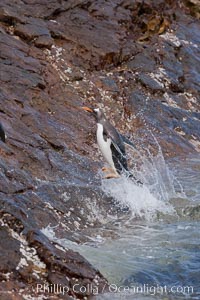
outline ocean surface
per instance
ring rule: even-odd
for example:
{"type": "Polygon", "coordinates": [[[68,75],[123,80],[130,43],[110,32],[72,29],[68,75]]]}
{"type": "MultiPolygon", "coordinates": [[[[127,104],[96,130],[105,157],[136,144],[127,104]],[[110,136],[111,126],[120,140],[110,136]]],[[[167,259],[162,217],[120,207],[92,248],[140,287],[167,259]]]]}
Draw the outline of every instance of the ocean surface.
{"type": "Polygon", "coordinates": [[[166,162],[160,149],[156,156],[143,157],[139,170],[133,171],[144,182],[144,186],[138,186],[131,180],[124,177],[109,180],[101,179],[101,189],[108,195],[115,199],[115,204],[122,210],[130,212],[119,218],[112,217],[105,220],[100,228],[94,228],[87,237],[88,241],[82,244],[78,244],[64,238],[60,239],[55,236],[53,229],[49,226],[42,230],[48,237],[63,246],[77,251],[90,261],[109,281],[109,293],[101,294],[97,287],[93,287],[93,300],[116,299],[136,299],[140,300],[147,299],[200,299],[200,155],[172,159],[166,162]]]}

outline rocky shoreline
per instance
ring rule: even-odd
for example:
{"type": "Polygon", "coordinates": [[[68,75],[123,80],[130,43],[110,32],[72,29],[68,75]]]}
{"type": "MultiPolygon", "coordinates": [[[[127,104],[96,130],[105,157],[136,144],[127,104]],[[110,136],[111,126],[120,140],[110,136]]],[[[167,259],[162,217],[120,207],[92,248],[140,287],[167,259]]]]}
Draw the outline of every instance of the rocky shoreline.
{"type": "Polygon", "coordinates": [[[14,2],[3,0],[0,9],[0,78],[1,82],[0,105],[0,119],[5,129],[7,137],[6,143],[0,142],[0,193],[1,213],[0,248],[0,289],[1,299],[37,299],[46,299],[45,295],[50,299],[82,299],[92,294],[91,288],[84,291],[79,288],[74,289],[74,285],[98,287],[99,291],[106,291],[107,279],[78,253],[51,243],[41,230],[49,225],[56,227],[57,233],[79,243],[83,243],[82,232],[94,227],[101,222],[84,199],[91,196],[102,216],[121,214],[113,204],[112,199],[101,192],[98,171],[102,165],[95,141],[95,124],[80,108],[82,104],[102,107],[119,131],[128,137],[132,137],[138,151],[145,152],[148,147],[152,152],[156,152],[154,137],[159,141],[166,158],[200,152],[200,67],[199,63],[200,47],[199,5],[196,1],[121,1],[89,1],[85,0],[69,1],[50,1],[18,0],[14,2]],[[53,288],[66,286],[66,294],[49,293],[36,287],[44,284],[53,288]]]}

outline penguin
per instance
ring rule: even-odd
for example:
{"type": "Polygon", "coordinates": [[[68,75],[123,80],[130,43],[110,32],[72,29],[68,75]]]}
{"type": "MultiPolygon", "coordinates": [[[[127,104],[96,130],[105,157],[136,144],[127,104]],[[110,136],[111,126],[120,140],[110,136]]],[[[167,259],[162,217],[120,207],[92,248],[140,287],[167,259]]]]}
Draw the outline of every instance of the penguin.
{"type": "MultiPolygon", "coordinates": [[[[107,119],[101,109],[95,108],[93,109],[85,106],[81,108],[90,113],[94,116],[97,124],[97,129],[96,133],[97,139],[97,143],[102,154],[104,158],[107,162],[111,168],[103,168],[102,170],[109,173],[104,178],[116,178],[120,177],[120,175],[124,173],[128,177],[132,177],[137,183],[142,184],[141,180],[137,180],[129,170],[128,168],[126,151],[125,150],[125,145],[126,141],[123,137],[107,119]]],[[[129,144],[134,145],[130,142],[129,140],[129,144]]]]}
{"type": "Polygon", "coordinates": [[[1,123],[0,124],[0,138],[5,144],[6,138],[6,137],[4,129],[1,123]]]}

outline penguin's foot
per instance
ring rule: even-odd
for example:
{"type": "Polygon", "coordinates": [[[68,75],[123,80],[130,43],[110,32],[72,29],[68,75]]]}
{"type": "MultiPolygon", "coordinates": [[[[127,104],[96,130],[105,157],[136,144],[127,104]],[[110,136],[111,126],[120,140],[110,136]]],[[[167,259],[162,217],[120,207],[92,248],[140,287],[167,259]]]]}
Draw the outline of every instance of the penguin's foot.
{"type": "Polygon", "coordinates": [[[119,174],[112,172],[114,173],[110,173],[105,176],[104,179],[118,178],[121,176],[119,174]]]}
{"type": "Polygon", "coordinates": [[[104,172],[105,172],[109,169],[107,167],[103,167],[102,170],[104,172]]]}
{"type": "Polygon", "coordinates": [[[113,169],[108,167],[103,167],[102,170],[104,172],[113,172],[113,169]]]}

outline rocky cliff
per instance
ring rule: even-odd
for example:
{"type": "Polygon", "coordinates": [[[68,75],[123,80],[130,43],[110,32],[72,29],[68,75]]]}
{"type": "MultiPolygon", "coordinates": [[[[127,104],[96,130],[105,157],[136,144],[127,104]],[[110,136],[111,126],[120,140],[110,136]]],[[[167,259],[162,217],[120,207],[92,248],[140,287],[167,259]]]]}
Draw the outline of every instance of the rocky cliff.
{"type": "Polygon", "coordinates": [[[84,200],[89,196],[95,199],[97,207],[105,216],[109,210],[111,214],[119,213],[111,206],[112,200],[105,196],[99,188],[98,170],[102,166],[95,141],[95,123],[80,109],[80,105],[98,106],[103,108],[107,116],[120,131],[135,142],[138,152],[150,147],[155,152],[152,133],[159,142],[166,157],[171,157],[200,151],[200,63],[200,30],[198,1],[140,1],[116,0],[112,1],[62,0],[43,1],[27,0],[2,0],[0,11],[0,79],[1,83],[0,104],[0,120],[5,129],[7,137],[6,143],[0,142],[0,191],[1,213],[0,247],[1,299],[22,299],[28,295],[35,297],[39,294],[44,295],[42,290],[37,294],[36,285],[42,283],[66,286],[67,291],[65,295],[54,295],[52,299],[82,298],[89,295],[91,291],[84,293],[72,287],[77,281],[81,287],[90,284],[97,284],[101,290],[106,287],[106,279],[81,256],[73,251],[59,248],[45,237],[40,230],[50,224],[58,229],[58,234],[81,243],[81,232],[95,226],[95,213],[88,221],[92,209],[84,204],[84,200]]]}

